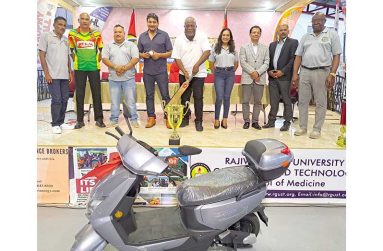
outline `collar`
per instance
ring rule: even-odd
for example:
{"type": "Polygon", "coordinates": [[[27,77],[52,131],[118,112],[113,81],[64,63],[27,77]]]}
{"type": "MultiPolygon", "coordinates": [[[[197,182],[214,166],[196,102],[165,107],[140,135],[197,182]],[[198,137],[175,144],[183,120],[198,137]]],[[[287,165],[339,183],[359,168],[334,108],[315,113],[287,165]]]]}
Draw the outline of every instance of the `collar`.
{"type": "Polygon", "coordinates": [[[197,30],[195,34],[195,35],[192,40],[190,40],[187,38],[185,33],[183,33],[183,37],[186,41],[190,42],[198,40],[196,39],[197,35],[197,30]]]}
{"type": "MultiPolygon", "coordinates": [[[[162,33],[162,30],[158,29],[157,28],[157,32],[156,35],[162,33]]],[[[149,36],[149,30],[147,30],[143,33],[148,36],[149,36]]]]}
{"type": "Polygon", "coordinates": [[[51,32],[50,30],[50,34],[54,37],[56,37],[61,40],[64,38],[64,33],[61,37],[60,39],[57,34],[52,30],[51,32]]]}
{"type": "MultiPolygon", "coordinates": [[[[328,29],[326,26],[321,32],[320,34],[325,33],[329,32],[328,31],[328,29]]],[[[311,35],[316,36],[313,30],[312,32],[310,32],[311,35]]]]}
{"type": "Polygon", "coordinates": [[[279,43],[281,43],[279,42],[285,43],[287,38],[289,37],[287,37],[281,40],[276,41],[279,43]]]}
{"type": "MultiPolygon", "coordinates": [[[[82,34],[80,30],[80,26],[77,28],[77,32],[82,34]]],[[[91,33],[92,31],[92,29],[90,27],[88,33],[91,33]]]]}
{"type": "Polygon", "coordinates": [[[254,48],[255,47],[259,45],[259,41],[257,44],[254,44],[252,41],[251,44],[254,48]]]}
{"type": "Polygon", "coordinates": [[[120,44],[116,43],[113,39],[113,42],[112,43],[116,45],[121,46],[125,44],[127,40],[126,39],[120,44]]]}

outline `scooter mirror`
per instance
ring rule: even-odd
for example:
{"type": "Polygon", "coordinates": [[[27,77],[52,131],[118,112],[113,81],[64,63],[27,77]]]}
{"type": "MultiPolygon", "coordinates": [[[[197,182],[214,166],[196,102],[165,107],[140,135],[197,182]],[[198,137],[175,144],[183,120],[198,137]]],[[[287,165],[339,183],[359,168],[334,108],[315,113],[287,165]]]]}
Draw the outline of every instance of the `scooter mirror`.
{"type": "Polygon", "coordinates": [[[190,146],[185,145],[178,148],[178,149],[181,154],[187,156],[192,155],[196,155],[201,153],[202,151],[203,150],[192,146],[190,146]]]}
{"type": "Polygon", "coordinates": [[[129,130],[129,135],[132,135],[132,128],[130,124],[129,117],[129,111],[127,106],[125,102],[125,101],[122,102],[123,106],[123,116],[128,126],[129,130]]]}

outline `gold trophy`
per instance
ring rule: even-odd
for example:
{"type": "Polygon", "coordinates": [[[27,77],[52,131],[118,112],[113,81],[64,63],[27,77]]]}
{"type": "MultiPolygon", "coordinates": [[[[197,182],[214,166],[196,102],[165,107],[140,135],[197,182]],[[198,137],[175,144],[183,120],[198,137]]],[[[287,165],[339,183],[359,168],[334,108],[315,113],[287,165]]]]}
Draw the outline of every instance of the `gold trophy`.
{"type": "Polygon", "coordinates": [[[180,104],[173,104],[169,105],[169,104],[165,106],[165,112],[167,116],[167,119],[171,128],[173,129],[172,133],[169,139],[169,145],[180,145],[180,137],[176,131],[180,126],[182,122],[184,116],[188,110],[189,105],[188,102],[184,105],[180,104]],[[184,110],[185,108],[185,112],[184,114],[184,110]]]}
{"type": "Polygon", "coordinates": [[[193,77],[191,77],[191,78],[185,81],[176,92],[168,103],[167,105],[163,99],[162,106],[164,111],[167,117],[170,127],[174,130],[173,131],[169,139],[169,145],[180,145],[180,138],[176,130],[178,128],[179,128],[182,122],[184,116],[187,112],[189,108],[189,101],[186,102],[185,105],[179,104],[179,100],[180,100],[182,95],[188,87],[190,83],[190,82],[193,77]]]}

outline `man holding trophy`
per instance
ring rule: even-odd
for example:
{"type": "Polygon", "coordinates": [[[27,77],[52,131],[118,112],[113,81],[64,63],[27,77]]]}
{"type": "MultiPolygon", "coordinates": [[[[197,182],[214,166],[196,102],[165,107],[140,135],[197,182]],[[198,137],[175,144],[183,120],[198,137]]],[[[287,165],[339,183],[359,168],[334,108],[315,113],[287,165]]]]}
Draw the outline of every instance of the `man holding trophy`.
{"type": "MultiPolygon", "coordinates": [[[[202,121],[203,113],[203,90],[205,77],[207,76],[207,73],[204,62],[209,58],[211,48],[207,36],[196,31],[197,26],[195,18],[191,17],[186,17],[184,25],[184,33],[177,37],[174,44],[172,55],[171,57],[175,59],[180,71],[179,77],[180,85],[180,92],[184,91],[181,97],[181,105],[185,106],[187,101],[190,101],[191,95],[193,92],[195,116],[195,129],[200,132],[203,131],[202,121]]],[[[188,110],[179,126],[184,127],[189,125],[190,112],[188,110]]]]}

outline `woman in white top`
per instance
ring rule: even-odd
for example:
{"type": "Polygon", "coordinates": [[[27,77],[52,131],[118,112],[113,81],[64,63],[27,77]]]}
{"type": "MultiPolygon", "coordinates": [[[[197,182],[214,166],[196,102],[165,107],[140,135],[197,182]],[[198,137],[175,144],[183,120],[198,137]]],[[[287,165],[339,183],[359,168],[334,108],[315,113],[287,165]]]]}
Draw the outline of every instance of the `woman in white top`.
{"type": "Polygon", "coordinates": [[[218,129],[220,125],[219,117],[222,104],[223,103],[224,108],[223,115],[223,119],[221,122],[221,127],[227,129],[227,121],[230,105],[230,98],[234,83],[235,72],[238,67],[238,54],[235,50],[235,45],[232,33],[230,29],[224,28],[220,33],[219,37],[209,58],[210,67],[215,76],[214,85],[216,94],[215,111],[215,115],[214,128],[218,129]]]}

